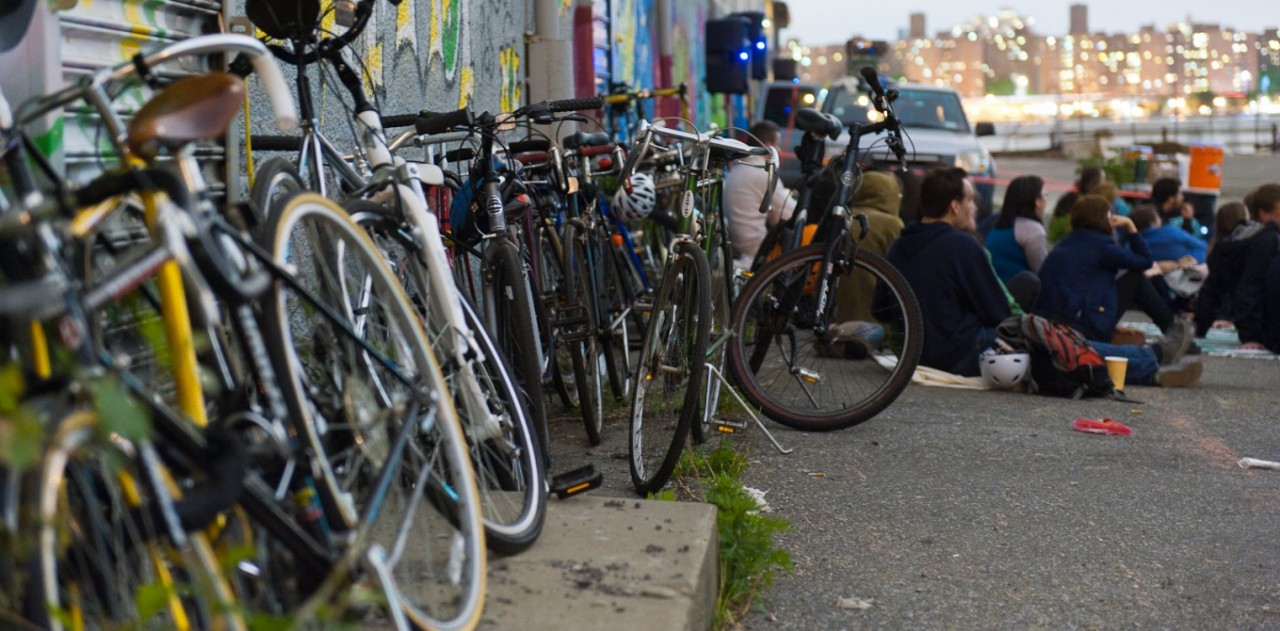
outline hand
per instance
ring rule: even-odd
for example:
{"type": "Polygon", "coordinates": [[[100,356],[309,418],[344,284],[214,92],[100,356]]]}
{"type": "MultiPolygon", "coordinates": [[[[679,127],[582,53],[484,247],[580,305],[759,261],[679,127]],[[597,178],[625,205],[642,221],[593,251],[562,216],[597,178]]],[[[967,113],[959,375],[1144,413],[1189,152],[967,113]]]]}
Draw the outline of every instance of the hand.
{"type": "Polygon", "coordinates": [[[1114,215],[1110,215],[1110,224],[1113,229],[1123,228],[1126,233],[1132,233],[1136,232],[1136,228],[1132,221],[1127,217],[1114,215]]]}
{"type": "Polygon", "coordinates": [[[1176,261],[1159,261],[1155,263],[1161,274],[1167,274],[1181,267],[1180,263],[1176,261]]]}
{"type": "Polygon", "coordinates": [[[1256,342],[1249,342],[1240,345],[1237,350],[1265,350],[1265,346],[1260,343],[1256,342]]]}
{"type": "Polygon", "coordinates": [[[1182,268],[1190,268],[1194,267],[1198,264],[1196,260],[1193,256],[1185,255],[1178,260],[1178,266],[1182,268]]]}

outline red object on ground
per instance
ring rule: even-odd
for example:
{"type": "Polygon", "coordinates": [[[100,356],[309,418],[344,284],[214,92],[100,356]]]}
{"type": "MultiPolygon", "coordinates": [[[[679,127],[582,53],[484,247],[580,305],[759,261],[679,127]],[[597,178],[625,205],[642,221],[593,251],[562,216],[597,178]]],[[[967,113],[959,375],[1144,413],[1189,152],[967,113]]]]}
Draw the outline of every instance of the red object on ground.
{"type": "Polygon", "coordinates": [[[1099,419],[1078,419],[1072,424],[1073,429],[1080,432],[1119,436],[1128,436],[1132,435],[1132,429],[1125,425],[1117,422],[1109,418],[1099,419]]]}

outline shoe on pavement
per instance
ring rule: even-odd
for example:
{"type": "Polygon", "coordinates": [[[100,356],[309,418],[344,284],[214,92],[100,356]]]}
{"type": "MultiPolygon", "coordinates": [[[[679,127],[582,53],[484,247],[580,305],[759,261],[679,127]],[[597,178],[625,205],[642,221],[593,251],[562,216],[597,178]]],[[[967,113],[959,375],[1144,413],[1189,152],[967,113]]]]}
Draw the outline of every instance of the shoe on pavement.
{"type": "Polygon", "coordinates": [[[1166,365],[1177,364],[1187,352],[1194,340],[1194,326],[1188,321],[1179,318],[1174,321],[1164,333],[1163,337],[1158,344],[1161,350],[1162,363],[1166,365]]]}
{"type": "Polygon", "coordinates": [[[1203,365],[1198,359],[1188,358],[1175,364],[1160,367],[1155,376],[1155,385],[1162,387],[1185,387],[1195,384],[1202,375],[1203,365]]]}

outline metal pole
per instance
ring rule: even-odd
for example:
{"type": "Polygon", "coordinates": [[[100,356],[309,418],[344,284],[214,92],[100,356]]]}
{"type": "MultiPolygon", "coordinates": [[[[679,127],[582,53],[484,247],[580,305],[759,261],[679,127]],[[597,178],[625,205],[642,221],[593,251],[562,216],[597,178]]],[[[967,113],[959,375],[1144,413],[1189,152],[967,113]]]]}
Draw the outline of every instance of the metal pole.
{"type": "MultiPolygon", "coordinates": [[[[534,33],[527,35],[528,83],[529,103],[550,99],[566,99],[575,97],[571,41],[561,34],[560,24],[561,20],[560,12],[561,2],[557,0],[534,0],[534,33]]],[[[575,125],[563,125],[563,133],[574,133],[575,125]]]]}

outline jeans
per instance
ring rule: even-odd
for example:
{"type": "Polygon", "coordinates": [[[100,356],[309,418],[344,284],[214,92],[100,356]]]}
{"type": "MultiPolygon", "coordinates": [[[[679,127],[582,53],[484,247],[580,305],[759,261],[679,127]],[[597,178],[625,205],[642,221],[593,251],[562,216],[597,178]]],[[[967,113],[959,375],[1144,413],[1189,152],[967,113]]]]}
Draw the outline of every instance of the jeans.
{"type": "Polygon", "coordinates": [[[1125,381],[1130,384],[1141,385],[1154,385],[1159,365],[1153,349],[1146,345],[1117,345],[1091,340],[1090,344],[1104,357],[1108,356],[1123,357],[1128,359],[1125,381]]]}

